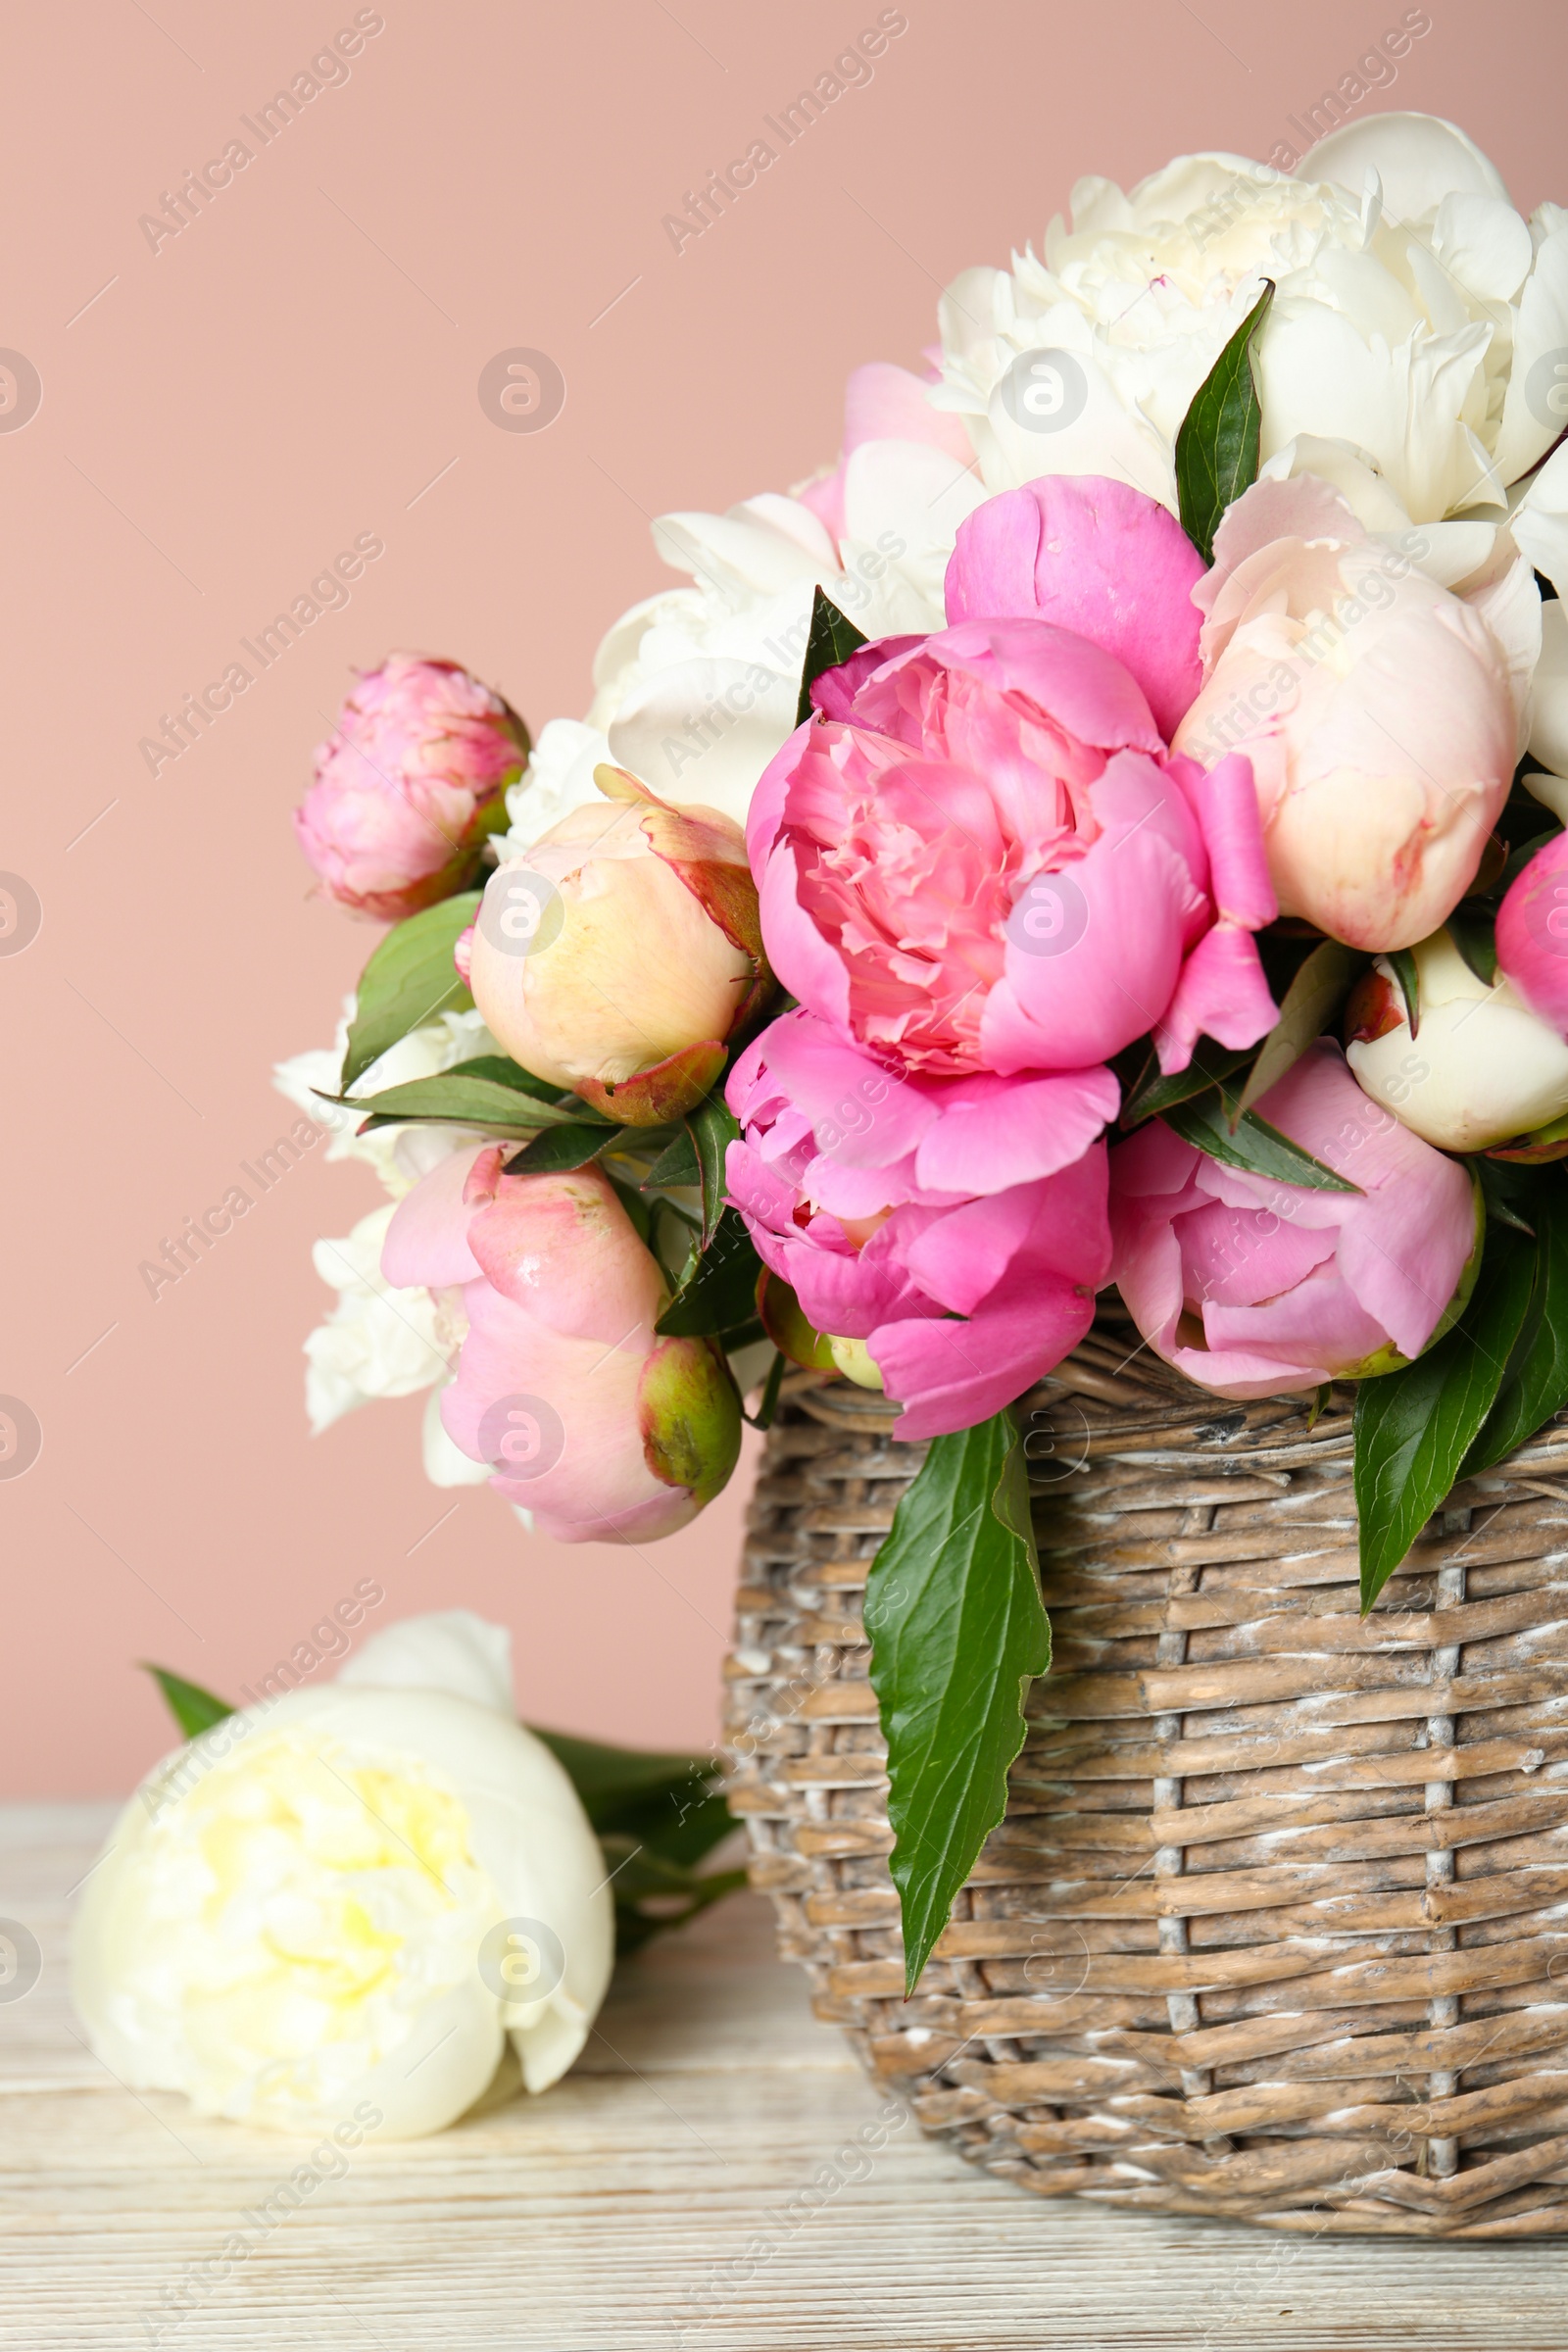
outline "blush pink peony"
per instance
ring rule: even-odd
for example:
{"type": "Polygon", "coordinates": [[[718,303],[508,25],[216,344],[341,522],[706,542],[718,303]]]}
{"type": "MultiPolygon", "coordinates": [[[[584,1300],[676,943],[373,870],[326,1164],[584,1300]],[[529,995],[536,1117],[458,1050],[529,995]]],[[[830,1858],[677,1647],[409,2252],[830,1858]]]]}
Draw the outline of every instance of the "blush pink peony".
{"type": "Polygon", "coordinates": [[[526,728],[503,699],[455,662],[396,655],[361,678],[345,703],[333,735],[316,753],[315,779],[294,818],[299,842],[327,895],[353,912],[394,923],[461,888],[474,870],[486,836],[506,823],[504,790],[519,776],[530,747],[526,728]]]}
{"type": "Polygon", "coordinates": [[[1256,1104],[1259,1115],[1357,1188],[1352,1192],[1309,1189],[1256,1177],[1201,1154],[1156,1119],[1110,1152],[1112,1275],[1138,1327],[1156,1353],[1201,1386],[1230,1397],[1249,1398],[1389,1370],[1417,1355],[1446,1323],[1478,1256],[1478,1212],[1470,1176],[1362,1093],[1335,1043],[1321,1038],[1256,1104]]]}
{"type": "Polygon", "coordinates": [[[564,1541],[639,1542],[667,1535],[687,1523],[724,1484],[739,1454],[740,1403],[723,1359],[706,1340],[660,1338],[653,1327],[669,1297],[662,1269],[637,1234],[608,1178],[593,1165],[565,1174],[506,1175],[503,1147],[485,1146],[452,1154],[398,1205],[383,1248],[382,1274],[393,1285],[458,1293],[466,1330],[440,1410],[449,1437],[472,1459],[493,1464],[497,1491],[532,1511],[542,1532],[564,1541]]]}
{"type": "Polygon", "coordinates": [[[1309,476],[1257,482],[1229,510],[1214,538],[1215,564],[1200,588],[1205,683],[1175,735],[1176,748],[1208,764],[1242,751],[1254,770],[1269,872],[1282,912],[1302,916],[1348,945],[1374,952],[1407,948],[1439,929],[1473,880],[1489,834],[1506,798],[1519,750],[1519,707],[1539,640],[1539,602],[1522,560],[1470,603],[1450,593],[1367,532],[1327,482],[1309,476]]]}

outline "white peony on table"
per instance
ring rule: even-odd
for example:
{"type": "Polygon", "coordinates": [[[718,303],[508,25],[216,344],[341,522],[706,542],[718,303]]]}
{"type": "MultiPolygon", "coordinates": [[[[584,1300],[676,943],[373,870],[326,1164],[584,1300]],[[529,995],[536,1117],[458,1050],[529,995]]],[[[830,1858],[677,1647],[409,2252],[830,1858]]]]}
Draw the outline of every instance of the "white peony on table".
{"type": "Polygon", "coordinates": [[[739,1899],[622,1969],[584,2061],[542,2100],[515,2098],[434,2139],[366,2148],[295,2205],[278,2191],[303,2152],[290,2140],[192,2118],[179,2098],[128,2093],[83,2046],[66,1993],[64,1960],[71,1891],[92,1864],[112,1808],[59,1805],[0,1809],[0,1916],[27,1927],[43,1949],[42,1977],[24,1996],[0,2002],[0,2342],[29,2352],[165,2344],[186,2352],[535,2347],[541,2352],[1023,2352],[1203,2346],[1206,2352],[1421,2344],[1554,2352],[1563,2345],[1563,2247],[1553,2242],[1479,2247],[1279,2238],[1238,2228],[1118,2215],[1073,2201],[1043,2205],[963,2165],[905,2122],[878,2147],[878,2100],[837,2033],[811,2019],[803,1973],[772,1958],[768,1913],[758,1899],[739,1899]]]}

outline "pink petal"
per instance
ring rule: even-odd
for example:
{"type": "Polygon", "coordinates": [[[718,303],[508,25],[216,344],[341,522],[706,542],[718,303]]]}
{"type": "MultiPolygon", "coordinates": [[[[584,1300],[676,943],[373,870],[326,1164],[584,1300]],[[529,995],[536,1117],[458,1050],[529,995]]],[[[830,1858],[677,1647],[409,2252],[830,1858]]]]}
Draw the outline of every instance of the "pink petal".
{"type": "Polygon", "coordinates": [[[1504,896],[1494,927],[1499,969],[1538,1016],[1568,1037],[1568,833],[1559,833],[1528,861],[1504,896]]]}
{"type": "MultiPolygon", "coordinates": [[[[1294,1287],[1336,1253],[1338,1231],[1300,1226],[1269,1208],[1239,1211],[1215,1200],[1179,1217],[1177,1227],[1183,1262],[1183,1285],[1186,1298],[1198,1306],[1253,1307],[1294,1287]]],[[[1219,1344],[1210,1331],[1211,1346],[1219,1344]]]]}
{"type": "Polygon", "coordinates": [[[1250,760],[1241,753],[1231,753],[1206,772],[1187,758],[1173,758],[1169,763],[1198,814],[1208,856],[1210,888],[1220,915],[1250,931],[1276,920],[1279,908],[1268,873],[1256,789],[1250,760]]]}
{"type": "Polygon", "coordinates": [[[1172,514],[1145,494],[1104,476],[1047,476],[988,501],[960,525],[945,581],[949,622],[1032,613],[1076,632],[1122,662],[1142,688],[1160,732],[1168,739],[1200,686],[1198,644],[1200,619],[1191,593],[1204,572],[1201,560],[1172,514]]]}
{"type": "Polygon", "coordinates": [[[850,982],[843,962],[799,905],[799,860],[793,843],[778,842],[767,858],[759,886],[760,917],[769,961],[776,975],[803,1005],[845,1027],[849,1021],[850,982]]]}
{"type": "Polygon", "coordinates": [[[1243,1048],[1267,1035],[1280,1016],[1268,988],[1252,934],[1221,921],[1204,934],[1185,959],[1176,988],[1162,1020],[1153,1025],[1160,1069],[1167,1075],[1187,1069],[1200,1033],[1231,1048],[1243,1048]]]}
{"type": "Polygon", "coordinates": [[[1362,1308],[1337,1264],[1320,1263],[1285,1294],[1256,1304],[1239,1305],[1210,1300],[1202,1308],[1204,1332],[1211,1351],[1219,1355],[1232,1350],[1277,1360],[1287,1378],[1281,1385],[1322,1377],[1321,1364],[1341,1371],[1381,1350],[1389,1336],[1382,1324],[1362,1308]]]}
{"type": "Polygon", "coordinates": [[[878,1061],[804,1008],[781,1016],[764,1034],[766,1063],[782,1092],[809,1118],[820,1152],[850,1166],[886,1167],[912,1152],[939,1114],[925,1092],[886,1071],[878,1061]]]}
{"type": "Polygon", "coordinates": [[[473,1280],[480,1271],[467,1240],[471,1212],[465,1206],[465,1191],[470,1172],[489,1147],[478,1145],[446,1157],[400,1202],[390,1222],[382,1249],[381,1270],[385,1279],[396,1287],[440,1289],[473,1280]]]}
{"type": "Polygon", "coordinates": [[[882,1325],[868,1335],[869,1348],[882,1373],[887,1393],[906,1407],[893,1434],[911,1442],[966,1428],[1010,1404],[1065,1355],[1085,1336],[1094,1317],[1094,1296],[1058,1276],[1045,1276],[1003,1303],[987,1302],[969,1319],[904,1321],[882,1325]]]}
{"type": "Polygon", "coordinates": [[[917,1183],[927,1191],[989,1195],[1050,1175],[1078,1159],[1119,1108],[1119,1086],[1109,1070],[1099,1067],[1008,1080],[990,1073],[930,1091],[938,1103],[938,1119],[920,1140],[913,1162],[917,1183]]]}

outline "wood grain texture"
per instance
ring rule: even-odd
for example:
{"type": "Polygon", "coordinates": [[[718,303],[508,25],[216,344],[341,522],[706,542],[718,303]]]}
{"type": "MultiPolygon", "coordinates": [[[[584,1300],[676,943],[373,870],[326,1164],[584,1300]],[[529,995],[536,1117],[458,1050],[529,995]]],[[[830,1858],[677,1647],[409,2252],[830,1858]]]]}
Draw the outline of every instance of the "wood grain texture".
{"type": "Polygon", "coordinates": [[[1561,1422],[1447,1496],[1363,1622],[1359,1612],[1348,1393],[1336,1391],[1314,1424],[1301,1397],[1228,1404],[1152,1360],[1112,1301],[1082,1348],[1024,1401],[1025,1446],[1055,1660],[1027,1695],[1028,1732],[1006,1803],[910,2001],[889,1867],[888,1788],[859,1603],[868,1565],[924,1448],[897,1444],[884,1397],[806,1373],[788,1379],[755,1497],[729,1676],[731,1801],[754,1840],[753,1883],[775,1900],[784,1951],[808,1969],[817,2016],[842,2024],[870,2074],[909,2096],[923,2126],[976,2164],[1045,2198],[1092,2197],[1117,2209],[1234,2217],[1298,2234],[1513,2240],[1568,2231],[1568,1494],[1554,1482],[1568,1460],[1561,1422]]]}
{"type": "MultiPolygon", "coordinates": [[[[1217,2352],[1365,2352],[1373,2313],[1381,2342],[1538,2352],[1562,2346],[1560,2249],[1548,2244],[1441,2246],[1312,2237],[1269,2242],[1239,2227],[1025,2197],[928,2140],[862,2077],[841,2034],[810,2017],[803,1974],[773,1957],[769,1914],[756,1897],[729,1903],[622,1970],[584,2062],[544,2099],[514,2098],[431,2140],[371,2146],[265,2234],[246,2224],[299,2159],[298,2142],[191,2118],[179,2098],[124,2092],[81,2045],[64,1989],[68,1895],[94,1860],[111,1808],[64,1805],[0,1811],[0,1915],[25,1923],[43,1944],[44,1974],[24,1998],[0,2004],[0,2341],[19,2352],[128,2352],[156,2341],[183,2352],[425,2352],[450,2344],[472,2352],[1154,2352],[1197,2345],[1217,2352]],[[205,2292],[188,2283],[240,2231],[255,2248],[205,2292]],[[157,2316],[166,2288],[188,2297],[186,2317],[157,2316]]],[[[1137,2059],[1102,2062],[1124,2089],[1141,2079],[1137,2059]]],[[[1377,2101],[1379,2085],[1333,2083],[1336,2097],[1377,2101]]]]}

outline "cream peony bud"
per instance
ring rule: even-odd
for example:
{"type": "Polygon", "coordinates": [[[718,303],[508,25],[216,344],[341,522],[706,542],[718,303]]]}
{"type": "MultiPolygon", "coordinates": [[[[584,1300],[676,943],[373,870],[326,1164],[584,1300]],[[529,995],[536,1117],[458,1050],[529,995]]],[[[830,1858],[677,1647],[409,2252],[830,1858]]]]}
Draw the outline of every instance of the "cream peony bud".
{"type": "Polygon", "coordinates": [[[1451,1152],[1474,1152],[1527,1135],[1568,1113],[1568,1044],[1531,1009],[1501,974],[1490,988],[1469,968],[1445,928],[1413,949],[1417,975],[1417,1032],[1412,1038],[1393,967],[1382,957],[1353,994],[1347,1015],[1348,1059],[1361,1089],[1426,1141],[1451,1152]]]}
{"type": "Polygon", "coordinates": [[[602,764],[595,775],[610,800],[575,809],[491,877],[470,942],[469,983],[486,1022],[509,1054],[525,1068],[630,1124],[659,1124],[696,1105],[723,1066],[725,1041],[760,1004],[772,986],[761,947],[757,899],[740,828],[714,811],[667,808],[620,770],[602,764]]]}
{"type": "Polygon", "coordinates": [[[396,1624],[365,1644],[333,1686],[294,1689],[225,1719],[158,1766],[123,1812],[85,1886],[74,1939],[73,1995],[94,2051],[129,2087],[184,2091],[198,2112],[316,2136],[372,2111],[378,2135],[411,2137],[452,2124],[489,2086],[511,2039],[529,2090],[548,2088],[580,2051],[609,1983],[613,1957],[613,1907],[599,1844],[562,1766],[512,1715],[509,1635],[462,1611],[396,1624]]]}

